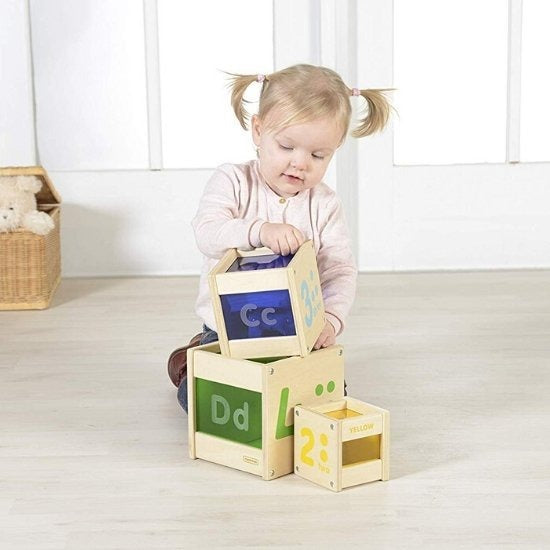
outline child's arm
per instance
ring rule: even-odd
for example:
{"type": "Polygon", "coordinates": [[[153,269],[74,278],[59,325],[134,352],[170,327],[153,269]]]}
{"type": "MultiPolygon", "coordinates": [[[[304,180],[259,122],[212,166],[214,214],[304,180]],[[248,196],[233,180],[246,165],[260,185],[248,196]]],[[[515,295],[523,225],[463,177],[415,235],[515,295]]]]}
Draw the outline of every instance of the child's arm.
{"type": "Polygon", "coordinates": [[[197,213],[192,221],[192,225],[199,250],[207,257],[218,259],[230,248],[249,249],[261,246],[260,237],[260,228],[266,221],[260,218],[243,219],[239,217],[239,205],[241,201],[241,189],[247,187],[246,182],[239,181],[239,177],[244,175],[231,170],[230,166],[217,169],[206,185],[200,201],[197,213]]]}
{"type": "MultiPolygon", "coordinates": [[[[357,279],[357,270],[351,249],[351,243],[342,208],[338,199],[335,195],[327,204],[324,210],[325,215],[324,224],[320,232],[320,246],[317,256],[317,260],[325,309],[326,318],[331,324],[337,337],[342,331],[346,320],[355,298],[357,279]]],[[[324,335],[330,337],[330,333],[324,335]]]]}

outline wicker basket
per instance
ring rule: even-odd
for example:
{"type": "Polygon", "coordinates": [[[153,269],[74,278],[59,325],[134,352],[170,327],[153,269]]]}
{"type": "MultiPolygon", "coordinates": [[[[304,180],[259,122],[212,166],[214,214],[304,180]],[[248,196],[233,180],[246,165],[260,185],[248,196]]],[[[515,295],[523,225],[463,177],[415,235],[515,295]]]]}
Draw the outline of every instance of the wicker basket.
{"type": "Polygon", "coordinates": [[[38,208],[51,216],[55,225],[54,229],[43,237],[22,229],[7,233],[0,233],[0,310],[42,309],[47,308],[60,281],[61,273],[60,248],[60,206],[61,200],[49,176],[41,166],[0,168],[0,176],[36,175],[44,183],[37,197],[38,208]]]}

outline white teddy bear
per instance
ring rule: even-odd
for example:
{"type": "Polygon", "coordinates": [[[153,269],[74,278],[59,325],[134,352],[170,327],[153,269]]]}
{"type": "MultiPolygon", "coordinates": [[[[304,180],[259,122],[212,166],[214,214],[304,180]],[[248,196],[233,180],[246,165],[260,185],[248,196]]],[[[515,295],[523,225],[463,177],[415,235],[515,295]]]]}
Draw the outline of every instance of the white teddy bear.
{"type": "Polygon", "coordinates": [[[47,235],[54,227],[54,222],[48,214],[37,211],[37,203],[35,195],[42,187],[41,181],[35,176],[5,176],[0,178],[0,233],[13,231],[21,228],[39,235],[47,235]]]}

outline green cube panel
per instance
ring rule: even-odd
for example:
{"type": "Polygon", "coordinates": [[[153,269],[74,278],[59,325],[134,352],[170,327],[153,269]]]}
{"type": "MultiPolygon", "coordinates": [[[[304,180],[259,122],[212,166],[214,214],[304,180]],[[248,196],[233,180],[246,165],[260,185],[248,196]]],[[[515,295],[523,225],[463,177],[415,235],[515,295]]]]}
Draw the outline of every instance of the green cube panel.
{"type": "Polygon", "coordinates": [[[204,379],[195,378],[195,397],[196,431],[205,433],[257,448],[262,448],[262,397],[261,393],[204,379]]]}

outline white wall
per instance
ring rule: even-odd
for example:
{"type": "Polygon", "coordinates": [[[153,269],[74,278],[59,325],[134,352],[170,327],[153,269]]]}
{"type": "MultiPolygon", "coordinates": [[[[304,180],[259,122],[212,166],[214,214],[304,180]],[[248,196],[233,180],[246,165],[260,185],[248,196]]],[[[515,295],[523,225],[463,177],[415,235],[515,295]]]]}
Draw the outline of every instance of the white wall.
{"type": "Polygon", "coordinates": [[[62,252],[63,274],[73,276],[104,275],[157,275],[196,274],[200,264],[200,254],[196,249],[190,223],[204,183],[210,171],[120,171],[97,174],[82,172],[54,172],[50,174],[63,198],[62,215],[62,252]]]}
{"type": "MultiPolygon", "coordinates": [[[[438,166],[393,166],[393,129],[391,125],[383,134],[362,140],[359,145],[359,266],[364,271],[474,269],[550,267],[550,219],[546,206],[550,199],[550,163],[518,164],[481,164],[438,166]]],[[[392,5],[384,0],[367,0],[358,4],[359,79],[363,87],[392,87],[392,5]]]]}
{"type": "Polygon", "coordinates": [[[27,3],[22,1],[14,2],[5,2],[0,2],[0,166],[13,165],[27,165],[35,163],[34,123],[33,118],[33,95],[32,88],[30,35],[28,21],[27,3]]]}
{"type": "Polygon", "coordinates": [[[418,169],[421,177],[412,179],[408,169],[396,168],[394,178],[393,208],[394,216],[392,267],[397,270],[424,269],[458,269],[471,268],[482,269],[501,268],[550,267],[550,218],[547,207],[550,196],[548,166],[540,164],[492,166],[462,166],[462,181],[456,186],[454,176],[449,173],[454,167],[435,167],[418,169]]]}
{"type": "Polygon", "coordinates": [[[103,0],[80,0],[74,3],[59,0],[33,1],[29,4],[32,32],[38,147],[41,158],[53,170],[141,169],[149,168],[143,6],[134,0],[118,0],[114,2],[103,0]]]}
{"type": "MultiPolygon", "coordinates": [[[[385,134],[360,141],[354,167],[346,167],[344,161],[355,156],[348,154],[341,155],[339,168],[331,173],[339,178],[336,187],[345,198],[347,209],[356,208],[355,214],[359,265],[362,270],[468,269],[512,267],[550,267],[549,238],[550,218],[545,212],[550,200],[548,164],[457,167],[393,167],[391,128],[385,134]]],[[[142,275],[199,273],[201,255],[196,250],[190,226],[202,189],[212,170],[151,170],[49,171],[62,197],[62,238],[63,272],[65,276],[96,275],[142,275]]],[[[2,109],[0,121],[0,165],[23,165],[36,163],[34,137],[28,20],[25,0],[0,3],[0,37],[2,68],[1,100],[10,109],[2,109]],[[6,74],[11,85],[4,85],[6,74]]],[[[319,4],[305,0],[291,4],[281,1],[275,21],[279,28],[275,66],[280,67],[299,60],[324,63],[349,70],[349,60],[343,60],[325,50],[336,47],[339,57],[345,49],[334,40],[346,29],[345,22],[334,23],[335,0],[322,0],[319,4]],[[300,33],[305,17],[312,13],[321,18],[324,36],[318,36],[311,30],[300,33]],[[302,9],[301,17],[292,17],[291,9],[302,9]],[[297,37],[293,48],[292,35],[297,37]]],[[[365,0],[349,11],[358,15],[357,86],[392,86],[390,36],[387,32],[390,3],[383,0],[365,0]]]]}

